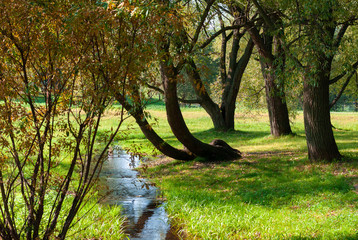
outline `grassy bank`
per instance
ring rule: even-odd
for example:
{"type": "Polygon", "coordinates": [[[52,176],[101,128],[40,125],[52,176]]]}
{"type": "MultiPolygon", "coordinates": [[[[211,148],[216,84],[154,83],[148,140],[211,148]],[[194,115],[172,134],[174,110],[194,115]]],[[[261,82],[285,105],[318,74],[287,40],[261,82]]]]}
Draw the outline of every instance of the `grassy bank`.
{"type": "MultiPolygon", "coordinates": [[[[358,113],[332,113],[332,123],[336,128],[334,132],[340,151],[345,157],[344,162],[328,164],[314,164],[309,162],[307,158],[302,115],[299,112],[291,124],[296,135],[279,138],[271,138],[267,114],[263,113],[238,114],[236,120],[236,131],[225,133],[212,131],[212,124],[204,111],[196,108],[186,108],[183,113],[190,130],[201,140],[208,142],[215,138],[222,138],[234,147],[243,152],[243,158],[239,160],[219,163],[206,163],[198,161],[184,162],[161,158],[148,162],[150,166],[144,173],[160,187],[168,200],[167,207],[169,213],[188,235],[188,239],[358,239],[358,195],[354,186],[358,183],[358,113]]],[[[156,153],[132,122],[128,120],[125,127],[132,130],[128,132],[122,131],[120,144],[125,147],[139,148],[148,154],[156,153]]],[[[176,146],[181,146],[173,137],[165,120],[165,113],[161,107],[152,107],[149,111],[160,127],[153,126],[167,141],[176,146]]],[[[108,117],[108,127],[113,119],[108,117]]]]}

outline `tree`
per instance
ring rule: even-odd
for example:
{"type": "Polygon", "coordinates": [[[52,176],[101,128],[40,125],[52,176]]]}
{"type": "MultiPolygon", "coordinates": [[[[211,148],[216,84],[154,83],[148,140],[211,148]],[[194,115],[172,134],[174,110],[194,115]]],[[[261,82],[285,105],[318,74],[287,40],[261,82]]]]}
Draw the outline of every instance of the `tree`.
{"type": "Polygon", "coordinates": [[[302,64],[304,84],[303,98],[304,104],[304,119],[309,159],[314,160],[325,160],[330,161],[341,158],[333,134],[329,108],[329,89],[330,77],[332,69],[332,64],[335,54],[348,25],[340,25],[334,17],[334,9],[339,8],[339,3],[336,1],[323,1],[317,4],[309,4],[310,8],[301,12],[303,20],[307,22],[303,27],[303,31],[309,35],[310,39],[306,46],[305,50],[312,52],[304,60],[304,64],[302,64]]]}
{"type": "MultiPolygon", "coordinates": [[[[225,131],[234,129],[234,120],[237,96],[239,91],[242,77],[251,55],[253,47],[252,41],[244,39],[245,33],[242,22],[245,12],[240,12],[238,8],[224,5],[214,0],[205,2],[200,1],[189,3],[194,5],[186,12],[181,9],[180,3],[176,4],[177,12],[180,12],[185,21],[178,18],[176,29],[166,35],[171,38],[171,45],[170,50],[174,53],[169,61],[178,62],[179,69],[177,79],[181,79],[184,71],[186,79],[191,83],[196,94],[194,101],[182,101],[189,103],[199,103],[211,117],[215,129],[225,131]],[[220,74],[220,88],[222,92],[219,103],[215,102],[206,85],[205,74],[199,69],[197,61],[201,56],[200,54],[210,47],[212,42],[221,37],[222,42],[220,52],[220,65],[218,65],[220,74]],[[211,29],[220,21],[219,28],[211,29]],[[196,26],[194,27],[188,27],[187,21],[193,22],[188,26],[196,26]],[[231,44],[230,49],[230,53],[228,50],[228,44],[231,44]],[[224,17],[229,20],[223,21],[224,17]],[[228,21],[229,25],[225,26],[228,21]],[[241,45],[245,46],[242,49],[241,45]]],[[[150,84],[150,87],[163,93],[163,90],[150,84]]]]}
{"type": "Polygon", "coordinates": [[[168,42],[162,44],[159,50],[160,52],[161,60],[160,67],[164,90],[168,123],[177,139],[191,152],[197,156],[202,157],[208,160],[227,160],[241,158],[241,153],[237,150],[230,147],[227,143],[222,140],[217,139],[212,141],[211,144],[205,144],[192,135],[186,125],[179,106],[177,95],[177,84],[178,68],[173,65],[169,60],[171,58],[169,50],[169,39],[168,42]]]}
{"type": "MultiPolygon", "coordinates": [[[[301,73],[303,80],[303,104],[305,129],[309,159],[316,161],[322,160],[331,161],[341,158],[337,145],[334,138],[330,117],[329,104],[329,86],[335,81],[332,77],[332,65],[336,57],[343,38],[349,26],[356,22],[357,2],[351,2],[348,3],[339,1],[331,0],[315,2],[302,0],[303,1],[279,1],[273,2],[274,9],[282,16],[285,16],[284,21],[291,34],[277,35],[279,40],[287,58],[296,68],[301,73]]],[[[258,8],[263,6],[256,1],[254,1],[258,8]]]]}
{"type": "Polygon", "coordinates": [[[123,96],[127,96],[128,90],[129,72],[136,75],[146,62],[138,60],[133,64],[130,53],[134,46],[128,46],[131,35],[127,30],[137,17],[130,8],[123,7],[121,12],[110,11],[112,5],[85,1],[60,1],[50,2],[22,0],[18,1],[0,1],[1,14],[0,19],[0,185],[0,239],[65,239],[69,229],[73,226],[75,218],[81,208],[89,199],[89,193],[94,193],[93,185],[97,177],[108,148],[124,119],[124,109],[121,110],[117,126],[107,138],[102,149],[95,149],[99,139],[98,133],[104,111],[114,100],[108,93],[113,86],[106,83],[102,77],[107,73],[115,74],[117,80],[116,85],[123,96]],[[117,45],[111,47],[119,47],[123,54],[118,58],[104,59],[98,61],[97,49],[100,37],[117,35],[117,45]],[[127,22],[127,18],[132,18],[132,22],[127,22]]]}
{"type": "Polygon", "coordinates": [[[256,1],[252,1],[256,7],[259,14],[263,20],[263,29],[261,33],[253,21],[247,21],[246,28],[250,35],[258,51],[262,72],[265,82],[266,98],[269,115],[271,134],[275,136],[287,135],[292,133],[290,125],[288,111],[284,89],[284,79],[285,65],[285,52],[282,46],[280,39],[284,33],[284,30],[282,20],[279,15],[275,13],[276,9],[265,8],[256,1]]]}

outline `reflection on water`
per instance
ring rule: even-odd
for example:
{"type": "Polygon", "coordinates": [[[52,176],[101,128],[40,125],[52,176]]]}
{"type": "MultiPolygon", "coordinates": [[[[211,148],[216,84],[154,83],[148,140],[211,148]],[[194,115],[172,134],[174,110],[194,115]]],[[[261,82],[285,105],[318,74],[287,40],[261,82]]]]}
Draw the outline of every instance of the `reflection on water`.
{"type": "Polygon", "coordinates": [[[107,185],[107,190],[103,202],[110,205],[118,204],[123,207],[123,213],[128,219],[126,228],[126,232],[131,240],[139,239],[152,240],[179,239],[170,228],[168,217],[162,202],[156,199],[158,190],[152,186],[144,179],[138,178],[138,172],[134,170],[139,164],[139,159],[132,157],[121,150],[115,149],[109,154],[108,159],[104,164],[101,173],[101,184],[107,185]]]}

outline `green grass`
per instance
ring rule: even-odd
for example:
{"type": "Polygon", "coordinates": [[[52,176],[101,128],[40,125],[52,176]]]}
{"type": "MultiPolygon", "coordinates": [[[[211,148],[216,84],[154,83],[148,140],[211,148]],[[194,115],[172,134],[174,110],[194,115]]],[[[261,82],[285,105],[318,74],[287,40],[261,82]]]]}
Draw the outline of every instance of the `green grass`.
{"type": "MultiPolygon", "coordinates": [[[[358,239],[358,196],[355,187],[358,183],[358,113],[332,113],[332,122],[335,127],[334,133],[340,150],[344,157],[344,162],[325,164],[310,163],[307,158],[302,112],[298,112],[292,122],[293,135],[276,138],[270,136],[270,128],[266,111],[258,111],[254,113],[242,113],[238,111],[235,122],[236,129],[227,133],[214,130],[210,117],[200,108],[183,108],[183,114],[190,130],[198,138],[205,142],[209,142],[215,138],[223,139],[243,153],[243,158],[238,160],[214,163],[203,162],[198,159],[190,162],[182,162],[169,159],[152,157],[160,154],[143,135],[133,119],[129,117],[124,123],[114,143],[134,152],[139,152],[151,159],[147,163],[150,167],[142,172],[160,187],[167,201],[167,211],[174,221],[189,239],[358,239]]],[[[96,197],[91,195],[91,199],[75,220],[76,224],[69,233],[68,239],[117,239],[124,238],[123,229],[124,217],[120,215],[120,207],[96,204],[96,197]]],[[[174,146],[182,148],[182,144],[175,139],[166,120],[165,107],[162,103],[148,106],[148,110],[151,116],[150,121],[157,133],[174,146]]],[[[108,137],[118,122],[119,116],[116,112],[119,107],[115,105],[104,117],[98,137],[104,139],[108,137]]],[[[63,153],[63,161],[57,168],[57,174],[63,175],[68,168],[67,156],[63,153]]]]}
{"type": "MultiPolygon", "coordinates": [[[[358,182],[358,113],[332,113],[332,122],[335,127],[334,133],[341,152],[345,157],[344,161],[330,164],[309,162],[307,158],[302,113],[298,113],[296,118],[292,119],[292,127],[296,135],[277,138],[271,137],[267,114],[238,114],[236,120],[236,130],[228,133],[214,131],[210,120],[205,112],[197,108],[184,108],[183,113],[189,128],[195,136],[206,142],[210,142],[214,138],[221,138],[244,153],[241,160],[214,163],[206,163],[198,160],[183,162],[160,158],[159,160],[153,159],[148,162],[149,168],[142,172],[158,185],[167,199],[167,210],[169,214],[187,235],[189,239],[358,239],[358,196],[354,187],[358,182]]],[[[149,155],[156,152],[136,127],[132,119],[124,124],[130,131],[122,131],[116,142],[126,148],[139,149],[149,155]]],[[[159,125],[153,126],[167,141],[177,147],[182,147],[172,135],[167,123],[163,106],[149,107],[150,113],[159,125]]],[[[111,126],[116,120],[108,116],[106,126],[111,126]]]]}

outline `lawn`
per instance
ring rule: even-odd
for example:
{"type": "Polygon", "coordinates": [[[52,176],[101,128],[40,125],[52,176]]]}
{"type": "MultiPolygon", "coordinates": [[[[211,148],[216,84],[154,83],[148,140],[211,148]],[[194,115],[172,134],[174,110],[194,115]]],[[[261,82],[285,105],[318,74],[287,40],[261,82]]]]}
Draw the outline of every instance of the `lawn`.
{"type": "MultiPolygon", "coordinates": [[[[214,138],[222,138],[243,153],[243,158],[233,161],[210,163],[197,160],[186,162],[177,161],[160,156],[147,160],[145,164],[150,167],[142,169],[143,174],[161,188],[163,196],[167,199],[167,210],[173,221],[189,239],[358,239],[358,198],[356,186],[358,182],[358,113],[332,113],[332,121],[338,146],[344,157],[343,161],[329,164],[325,163],[311,163],[307,158],[302,112],[298,112],[292,122],[292,127],[295,135],[278,138],[271,137],[267,113],[263,112],[236,114],[236,130],[227,133],[214,131],[212,123],[205,112],[199,108],[184,108],[183,114],[190,129],[195,136],[206,142],[210,142],[214,138]]],[[[158,154],[138,130],[131,119],[126,124],[127,131],[123,130],[117,139],[118,143],[124,147],[144,152],[147,156],[158,154]]],[[[165,112],[162,106],[149,107],[154,127],[158,133],[176,147],[182,146],[173,137],[166,122],[165,112]]],[[[108,126],[115,119],[108,117],[108,126]]]]}

